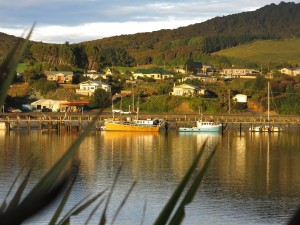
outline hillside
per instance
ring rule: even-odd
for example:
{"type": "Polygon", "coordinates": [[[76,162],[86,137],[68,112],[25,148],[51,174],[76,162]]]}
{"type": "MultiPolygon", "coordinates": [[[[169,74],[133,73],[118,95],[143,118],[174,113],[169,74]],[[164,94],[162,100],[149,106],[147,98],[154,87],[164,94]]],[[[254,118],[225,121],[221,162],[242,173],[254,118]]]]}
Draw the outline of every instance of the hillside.
{"type": "MultiPolygon", "coordinates": [[[[213,18],[207,21],[176,29],[170,30],[163,30],[146,33],[141,33],[130,35],[123,35],[75,44],[52,44],[31,42],[24,57],[24,62],[45,62],[55,66],[61,65],[76,68],[101,70],[103,68],[109,66],[133,66],[149,64],[164,65],[177,65],[184,64],[188,57],[197,60],[206,61],[210,63],[211,58],[206,58],[209,54],[233,47],[243,45],[258,40],[270,40],[287,39],[300,37],[300,3],[288,3],[282,2],[278,5],[274,4],[267,5],[255,11],[239,13],[227,16],[213,18]]],[[[5,56],[17,38],[0,33],[0,57],[5,56]]]]}
{"type": "Polygon", "coordinates": [[[220,55],[228,57],[233,64],[239,64],[242,62],[247,62],[250,64],[264,65],[281,64],[288,63],[292,65],[299,64],[300,60],[300,37],[295,39],[275,40],[260,40],[247,44],[219,51],[220,52],[213,53],[213,55],[220,55]]]}

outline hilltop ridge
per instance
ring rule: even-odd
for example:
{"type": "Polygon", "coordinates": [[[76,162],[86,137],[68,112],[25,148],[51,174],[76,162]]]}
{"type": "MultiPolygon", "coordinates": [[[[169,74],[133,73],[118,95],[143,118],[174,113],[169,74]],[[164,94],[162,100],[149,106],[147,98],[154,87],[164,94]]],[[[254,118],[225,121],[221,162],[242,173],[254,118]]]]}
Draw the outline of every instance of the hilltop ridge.
{"type": "MultiPolygon", "coordinates": [[[[171,30],[162,30],[151,32],[117,36],[95,40],[74,44],[52,44],[31,42],[24,57],[24,61],[37,62],[46,62],[54,66],[61,65],[65,66],[98,70],[106,66],[118,65],[123,66],[132,66],[150,64],[162,65],[166,63],[170,65],[183,64],[187,58],[193,58],[196,60],[202,60],[205,55],[248,43],[257,40],[296,38],[300,37],[300,3],[288,2],[289,3],[282,2],[277,5],[272,3],[254,11],[244,12],[226,16],[218,17],[199,23],[171,30]]],[[[16,37],[1,33],[0,38],[2,44],[0,47],[0,59],[6,55],[9,48],[15,42],[16,37]]]]}

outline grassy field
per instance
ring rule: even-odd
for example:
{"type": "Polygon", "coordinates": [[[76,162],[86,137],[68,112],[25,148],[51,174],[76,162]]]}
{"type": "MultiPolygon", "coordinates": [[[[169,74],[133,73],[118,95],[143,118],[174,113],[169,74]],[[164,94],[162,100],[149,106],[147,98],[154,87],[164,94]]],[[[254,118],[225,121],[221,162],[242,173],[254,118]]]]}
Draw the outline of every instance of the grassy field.
{"type": "Polygon", "coordinates": [[[212,55],[223,55],[229,58],[234,63],[240,64],[241,62],[245,62],[254,63],[260,65],[264,65],[281,64],[288,63],[293,65],[295,64],[299,64],[300,60],[300,38],[296,39],[276,40],[261,40],[245,45],[238,46],[233,48],[227,49],[215,53],[212,55]]]}
{"type": "Polygon", "coordinates": [[[25,68],[28,66],[28,63],[19,63],[17,68],[17,72],[20,73],[24,72],[25,68]]]}

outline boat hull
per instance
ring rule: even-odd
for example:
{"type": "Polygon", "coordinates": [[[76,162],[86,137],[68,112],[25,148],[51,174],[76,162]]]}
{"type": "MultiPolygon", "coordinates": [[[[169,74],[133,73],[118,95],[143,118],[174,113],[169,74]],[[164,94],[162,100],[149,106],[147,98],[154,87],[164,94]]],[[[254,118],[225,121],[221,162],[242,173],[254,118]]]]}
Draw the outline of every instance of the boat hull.
{"type": "Polygon", "coordinates": [[[160,128],[160,126],[146,126],[131,124],[123,124],[106,122],[104,125],[104,130],[107,131],[125,131],[142,132],[159,132],[160,128]]]}
{"type": "Polygon", "coordinates": [[[202,128],[192,127],[191,128],[185,127],[179,127],[178,131],[179,130],[181,132],[219,132],[220,130],[220,126],[217,126],[213,127],[202,128]]]}

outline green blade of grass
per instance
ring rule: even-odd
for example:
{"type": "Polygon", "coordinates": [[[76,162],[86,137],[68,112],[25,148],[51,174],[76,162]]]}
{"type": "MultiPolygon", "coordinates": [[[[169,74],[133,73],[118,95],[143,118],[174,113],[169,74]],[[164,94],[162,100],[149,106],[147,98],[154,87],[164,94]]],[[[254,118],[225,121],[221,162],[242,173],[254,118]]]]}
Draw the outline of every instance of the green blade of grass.
{"type": "Polygon", "coordinates": [[[63,198],[54,214],[50,222],[48,223],[51,224],[55,224],[61,214],[62,211],[69,197],[73,186],[76,180],[78,174],[79,166],[77,166],[76,169],[75,173],[74,171],[74,176],[66,192],[63,197],[63,198]]]}
{"type": "Polygon", "coordinates": [[[92,217],[95,213],[96,211],[104,201],[106,199],[104,198],[102,199],[101,199],[94,209],[93,209],[85,223],[85,225],[89,225],[88,224],[92,217]]]}
{"type": "Polygon", "coordinates": [[[1,205],[0,211],[3,212],[4,212],[7,206],[7,199],[10,194],[15,186],[17,181],[22,173],[24,169],[24,167],[22,167],[22,168],[15,178],[6,195],[1,205]]]}
{"type": "Polygon", "coordinates": [[[105,225],[106,223],[106,212],[110,201],[111,195],[112,197],[113,190],[116,185],[116,183],[120,174],[121,170],[121,167],[119,167],[119,168],[116,175],[110,191],[107,199],[106,204],[101,217],[99,223],[99,225],[105,225]]]}
{"type": "Polygon", "coordinates": [[[170,225],[174,225],[181,224],[182,221],[185,215],[185,206],[191,202],[195,195],[208,168],[213,156],[215,153],[216,151],[216,147],[211,153],[205,163],[203,167],[198,173],[195,178],[191,186],[185,195],[185,196],[181,203],[178,207],[171,220],[169,224],[170,225]]]}
{"type": "MultiPolygon", "coordinates": [[[[23,172],[25,168],[24,164],[22,167],[21,165],[21,168],[19,172],[15,178],[7,193],[6,194],[6,195],[1,205],[0,212],[4,212],[7,206],[7,199],[10,195],[12,191],[15,186],[17,181],[23,172]]],[[[26,162],[29,162],[33,160],[32,157],[33,157],[32,153],[26,162]]]]}
{"type": "Polygon", "coordinates": [[[177,203],[184,189],[187,185],[192,175],[195,170],[204,151],[204,150],[207,140],[206,140],[202,146],[199,152],[196,156],[192,164],[182,180],[174,192],[164,208],[161,212],[159,216],[156,220],[154,224],[157,225],[166,224],[169,219],[172,212],[174,210],[177,203]]]}
{"type": "Polygon", "coordinates": [[[58,224],[61,225],[69,224],[69,223],[71,216],[73,216],[77,215],[87,208],[99,198],[104,192],[104,190],[93,197],[81,204],[78,204],[75,209],[69,212],[58,224]]]}
{"type": "Polygon", "coordinates": [[[128,198],[136,184],[136,181],[134,182],[133,183],[128,191],[125,196],[120,205],[116,211],[116,212],[111,223],[111,224],[115,224],[114,223],[119,213],[126,202],[128,198]]]}
{"type": "Polygon", "coordinates": [[[143,213],[141,223],[141,225],[143,225],[146,213],[147,206],[147,202],[146,200],[143,208],[143,213]]]}
{"type": "Polygon", "coordinates": [[[21,206],[26,207],[30,207],[30,206],[33,202],[38,201],[37,197],[37,193],[42,193],[46,192],[59,177],[63,172],[68,163],[72,158],[82,142],[94,126],[94,124],[97,118],[102,112],[102,109],[93,119],[92,121],[87,127],[84,131],[69,148],[64,154],[50,169],[39,181],[38,183],[24,199],[22,203],[21,202],[21,206]]]}
{"type": "MultiPolygon", "coordinates": [[[[83,204],[83,203],[89,196],[89,195],[80,200],[77,204],[73,205],[73,206],[64,216],[57,224],[57,225],[61,225],[65,223],[65,221],[68,221],[68,219],[71,215],[76,209],[79,205],[83,204]]],[[[52,223],[51,225],[53,225],[52,223]]]]}
{"type": "Polygon", "coordinates": [[[91,123],[90,122],[85,130],[76,140],[64,154],[50,169],[39,181],[29,193],[24,198],[17,208],[13,208],[1,218],[6,218],[10,215],[15,214],[15,219],[21,222],[30,216],[38,210],[38,207],[34,207],[40,205],[41,209],[50,203],[59,193],[67,182],[67,178],[70,173],[70,169],[67,170],[67,172],[64,172],[66,167],[69,162],[73,157],[79,146],[84,139],[88,134],[90,130],[94,127],[94,124],[98,117],[102,113],[102,109],[93,119],[91,123]],[[63,175],[63,179],[59,178],[63,175]]]}
{"type": "Polygon", "coordinates": [[[6,210],[0,217],[1,224],[20,224],[25,220],[43,209],[51,203],[58,196],[62,189],[65,185],[67,180],[65,176],[64,178],[57,181],[55,185],[52,185],[52,188],[50,189],[45,193],[37,193],[37,195],[38,201],[32,202],[34,203],[27,207],[26,208],[18,206],[9,210],[6,210]]]}
{"type": "Polygon", "coordinates": [[[17,207],[21,198],[22,195],[28,183],[30,176],[32,170],[30,169],[25,177],[21,183],[14,196],[10,202],[7,209],[8,211],[12,209],[17,207]]]}

